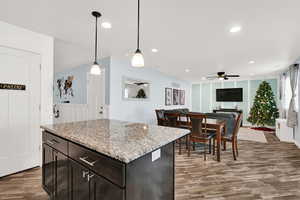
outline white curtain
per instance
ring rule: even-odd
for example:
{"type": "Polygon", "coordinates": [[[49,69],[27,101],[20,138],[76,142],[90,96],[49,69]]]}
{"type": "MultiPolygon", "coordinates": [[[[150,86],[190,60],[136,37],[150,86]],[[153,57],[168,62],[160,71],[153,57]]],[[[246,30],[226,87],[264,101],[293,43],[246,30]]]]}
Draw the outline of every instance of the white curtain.
{"type": "Polygon", "coordinates": [[[298,119],[297,116],[297,112],[295,106],[296,92],[298,81],[298,74],[299,66],[300,65],[296,64],[289,67],[290,83],[292,94],[287,115],[287,126],[293,128],[297,126],[298,119]]]}

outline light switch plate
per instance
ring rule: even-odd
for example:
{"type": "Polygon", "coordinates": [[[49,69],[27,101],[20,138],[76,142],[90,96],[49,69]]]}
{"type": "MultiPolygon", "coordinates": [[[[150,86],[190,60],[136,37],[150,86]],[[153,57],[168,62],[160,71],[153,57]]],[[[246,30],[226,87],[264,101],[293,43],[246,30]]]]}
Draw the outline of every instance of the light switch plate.
{"type": "Polygon", "coordinates": [[[153,162],[160,158],[161,156],[161,149],[159,149],[153,152],[152,153],[152,162],[153,162]]]}

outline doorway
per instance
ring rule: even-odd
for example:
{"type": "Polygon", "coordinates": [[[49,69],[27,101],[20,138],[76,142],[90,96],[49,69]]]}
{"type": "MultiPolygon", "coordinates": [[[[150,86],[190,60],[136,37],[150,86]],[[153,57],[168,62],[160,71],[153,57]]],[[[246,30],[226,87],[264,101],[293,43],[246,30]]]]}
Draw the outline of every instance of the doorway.
{"type": "Polygon", "coordinates": [[[41,139],[40,128],[40,84],[41,71],[40,64],[40,55],[25,51],[0,46],[0,83],[5,84],[22,85],[22,91],[20,88],[0,89],[0,177],[4,176],[35,167],[40,165],[40,143],[41,139]]]}

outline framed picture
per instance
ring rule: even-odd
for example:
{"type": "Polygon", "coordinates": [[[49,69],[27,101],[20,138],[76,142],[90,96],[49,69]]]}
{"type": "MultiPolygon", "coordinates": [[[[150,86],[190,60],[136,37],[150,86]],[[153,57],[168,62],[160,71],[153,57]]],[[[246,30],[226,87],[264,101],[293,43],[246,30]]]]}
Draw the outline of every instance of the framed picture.
{"type": "Polygon", "coordinates": [[[179,100],[180,102],[179,98],[180,98],[179,92],[180,94],[180,90],[176,89],[173,89],[173,105],[179,105],[180,104],[179,100]]]}
{"type": "Polygon", "coordinates": [[[172,105],[172,88],[165,88],[165,105],[168,106],[172,105]]]}
{"type": "Polygon", "coordinates": [[[180,98],[179,96],[180,105],[185,105],[185,90],[180,90],[180,98]]]}

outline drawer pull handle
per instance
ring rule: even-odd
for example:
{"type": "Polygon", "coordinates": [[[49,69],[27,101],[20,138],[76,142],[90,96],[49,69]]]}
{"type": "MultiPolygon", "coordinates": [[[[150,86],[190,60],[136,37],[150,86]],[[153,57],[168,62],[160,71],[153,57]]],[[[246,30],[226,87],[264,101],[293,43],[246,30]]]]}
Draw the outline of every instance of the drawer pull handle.
{"type": "Polygon", "coordinates": [[[96,161],[91,162],[87,161],[88,157],[80,157],[79,159],[83,162],[93,167],[96,162],[96,161]]]}
{"type": "Polygon", "coordinates": [[[48,140],[47,139],[47,143],[51,145],[55,145],[54,144],[52,141],[48,140]]]}
{"type": "Polygon", "coordinates": [[[58,144],[60,142],[54,139],[52,139],[53,142],[58,144]]]}
{"type": "Polygon", "coordinates": [[[51,145],[54,145],[55,143],[58,144],[59,142],[57,140],[53,139],[50,141],[51,140],[47,140],[47,143],[51,145]]]}

